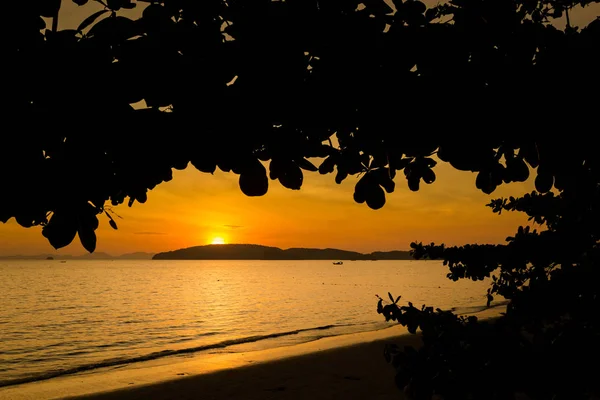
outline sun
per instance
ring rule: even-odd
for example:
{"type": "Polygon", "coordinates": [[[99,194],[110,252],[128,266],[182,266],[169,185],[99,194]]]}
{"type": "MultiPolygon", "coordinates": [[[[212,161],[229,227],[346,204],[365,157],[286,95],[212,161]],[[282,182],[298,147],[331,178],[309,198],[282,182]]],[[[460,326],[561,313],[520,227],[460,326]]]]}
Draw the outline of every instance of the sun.
{"type": "Polygon", "coordinates": [[[220,244],[225,244],[225,240],[221,237],[214,237],[211,242],[211,244],[215,245],[220,244]]]}

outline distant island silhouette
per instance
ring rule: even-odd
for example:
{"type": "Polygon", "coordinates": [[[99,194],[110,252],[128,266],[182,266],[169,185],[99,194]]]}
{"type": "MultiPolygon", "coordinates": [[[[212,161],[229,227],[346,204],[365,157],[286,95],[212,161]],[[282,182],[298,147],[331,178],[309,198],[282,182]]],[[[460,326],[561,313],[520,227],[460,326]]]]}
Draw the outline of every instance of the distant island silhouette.
{"type": "Polygon", "coordinates": [[[0,256],[0,260],[73,260],[150,260],[155,253],[138,252],[122,254],[123,255],[115,256],[102,252],[95,252],[93,253],[87,253],[79,256],[50,254],[26,255],[12,255],[0,256]]]}
{"type": "Polygon", "coordinates": [[[151,259],[158,260],[413,260],[408,251],[379,251],[366,254],[357,252],[330,248],[321,249],[313,248],[294,248],[284,249],[253,244],[219,244],[213,245],[196,246],[167,252],[156,253],[151,259]]]}

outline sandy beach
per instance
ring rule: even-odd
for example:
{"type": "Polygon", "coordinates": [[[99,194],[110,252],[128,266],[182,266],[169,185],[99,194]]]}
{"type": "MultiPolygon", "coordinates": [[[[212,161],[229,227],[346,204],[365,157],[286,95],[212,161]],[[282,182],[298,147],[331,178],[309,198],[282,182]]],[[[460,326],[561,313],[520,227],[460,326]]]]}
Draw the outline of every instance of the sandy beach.
{"type": "MultiPolygon", "coordinates": [[[[394,370],[383,358],[383,345],[390,340],[380,340],[370,342],[260,363],[253,365],[190,377],[152,385],[148,385],[101,394],[79,397],[78,399],[99,400],[140,399],[246,399],[250,400],[267,399],[401,399],[401,392],[394,384],[394,370]]],[[[413,342],[415,337],[397,337],[396,342],[413,342]]]]}
{"type": "Polygon", "coordinates": [[[402,399],[402,393],[394,384],[394,369],[384,359],[383,350],[386,343],[418,345],[420,338],[416,335],[407,335],[400,325],[382,331],[361,333],[322,339],[294,346],[241,353],[212,354],[208,357],[163,361],[154,365],[133,365],[98,373],[83,374],[0,389],[0,399],[23,400],[65,399],[108,400],[131,399],[250,399],[402,399]]]}

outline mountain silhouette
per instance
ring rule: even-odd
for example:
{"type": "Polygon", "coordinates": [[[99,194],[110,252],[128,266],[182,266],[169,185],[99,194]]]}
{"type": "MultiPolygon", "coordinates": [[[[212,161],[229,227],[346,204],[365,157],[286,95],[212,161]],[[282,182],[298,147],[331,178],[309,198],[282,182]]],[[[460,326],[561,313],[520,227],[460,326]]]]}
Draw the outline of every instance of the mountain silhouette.
{"type": "Polygon", "coordinates": [[[408,251],[375,252],[366,254],[357,252],[330,248],[321,249],[315,248],[295,248],[283,249],[275,247],[265,246],[253,244],[225,244],[223,245],[212,245],[196,246],[167,252],[157,253],[152,258],[156,260],[407,260],[412,259],[408,251]]]}

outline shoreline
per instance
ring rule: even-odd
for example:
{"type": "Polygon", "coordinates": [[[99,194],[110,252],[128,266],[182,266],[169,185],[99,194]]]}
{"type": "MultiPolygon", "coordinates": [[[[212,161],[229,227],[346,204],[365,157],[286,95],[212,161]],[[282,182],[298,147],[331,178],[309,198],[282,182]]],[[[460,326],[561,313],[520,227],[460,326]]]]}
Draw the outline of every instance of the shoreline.
{"type": "MultiPolygon", "coordinates": [[[[51,379],[0,388],[0,400],[39,400],[64,399],[77,400],[164,399],[196,399],[201,391],[203,398],[219,399],[232,398],[256,399],[273,398],[282,399],[321,398],[326,399],[337,398],[342,392],[347,399],[375,398],[380,399],[397,398],[402,394],[393,383],[394,369],[384,360],[383,351],[386,343],[416,346],[420,343],[420,336],[409,334],[402,325],[395,324],[385,329],[332,336],[292,345],[249,351],[221,351],[185,354],[67,375],[51,379]],[[278,388],[276,394],[269,393],[270,385],[278,388]],[[310,387],[313,392],[306,392],[310,387]]],[[[498,316],[498,309],[491,309],[476,316],[484,320],[498,316]]]]}
{"type": "MultiPolygon", "coordinates": [[[[343,390],[345,384],[354,387],[368,385],[368,391],[363,395],[376,391],[379,384],[383,385],[385,392],[397,399],[400,392],[393,384],[394,368],[385,361],[383,354],[385,343],[395,342],[404,345],[418,345],[421,336],[409,334],[401,325],[394,325],[382,330],[327,337],[294,345],[247,352],[205,354],[201,356],[188,355],[67,376],[41,381],[0,388],[0,400],[92,399],[96,400],[141,399],[175,399],[197,398],[200,392],[202,398],[223,399],[227,398],[262,399],[270,397],[267,386],[272,385],[276,386],[280,395],[288,390],[282,388],[295,383],[307,388],[316,385],[324,385],[335,391],[343,390]],[[328,376],[338,383],[323,381],[328,376]]],[[[294,397],[299,393],[288,391],[283,398],[298,398],[315,397],[315,394],[304,393],[301,397],[294,397]]],[[[331,398],[332,393],[324,398],[331,398]]]]}

